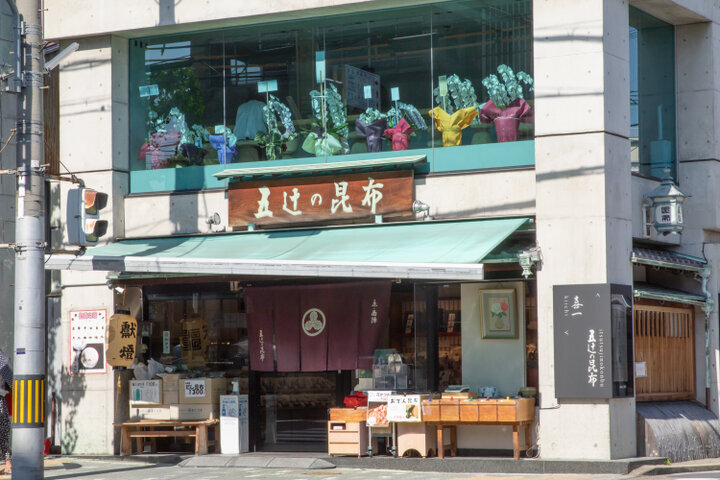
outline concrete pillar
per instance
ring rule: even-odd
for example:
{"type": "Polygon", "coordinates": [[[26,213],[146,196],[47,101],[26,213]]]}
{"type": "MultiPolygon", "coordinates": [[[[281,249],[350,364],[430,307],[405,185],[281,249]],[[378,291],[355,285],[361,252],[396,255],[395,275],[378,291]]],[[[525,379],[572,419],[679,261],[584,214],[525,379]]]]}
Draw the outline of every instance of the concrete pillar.
{"type": "Polygon", "coordinates": [[[635,399],[601,400],[564,400],[555,398],[552,288],[559,284],[605,283],[633,284],[630,254],[632,241],[629,121],[629,36],[628,3],[622,0],[581,0],[573,2],[562,0],[535,0],[534,5],[534,32],[536,125],[537,237],[544,258],[537,275],[540,405],[538,440],[541,457],[604,459],[630,457],[636,455],[635,416],[635,399]]]}
{"type": "MultiPolygon", "coordinates": [[[[110,36],[78,39],[79,50],[66,59],[59,67],[60,108],[60,159],[62,163],[62,173],[73,173],[84,181],[85,185],[108,194],[108,205],[101,213],[101,218],[108,221],[108,234],[102,239],[103,243],[124,234],[124,211],[123,200],[128,191],[127,153],[128,145],[127,119],[128,115],[127,40],[110,36]]],[[[57,330],[50,335],[48,351],[60,352],[63,362],[60,381],[61,413],[59,420],[63,434],[61,441],[64,454],[113,454],[113,428],[116,404],[113,373],[110,366],[107,374],[80,375],[71,373],[70,364],[69,312],[73,310],[106,309],[108,317],[113,314],[113,295],[106,285],[106,272],[88,272],[62,271],[60,281],[62,286],[61,317],[57,330]]],[[[61,211],[64,216],[69,183],[61,182],[59,190],[61,211]]],[[[63,238],[67,241],[67,233],[63,231],[63,238]]]]}
{"type": "MultiPolygon", "coordinates": [[[[677,123],[679,175],[678,180],[680,187],[692,196],[686,202],[686,227],[681,239],[683,252],[707,258],[713,267],[708,289],[716,303],[714,311],[709,316],[706,328],[704,315],[696,314],[696,349],[697,397],[700,402],[706,403],[705,388],[709,387],[708,408],[716,414],[720,414],[718,358],[718,293],[720,286],[718,270],[720,236],[716,233],[720,227],[720,92],[720,66],[716,60],[720,55],[720,25],[716,21],[677,26],[676,31],[677,123]],[[709,360],[705,357],[706,335],[709,340],[709,360]],[[706,362],[709,372],[705,370],[706,362]]],[[[694,291],[701,290],[695,285],[694,291]]]]}

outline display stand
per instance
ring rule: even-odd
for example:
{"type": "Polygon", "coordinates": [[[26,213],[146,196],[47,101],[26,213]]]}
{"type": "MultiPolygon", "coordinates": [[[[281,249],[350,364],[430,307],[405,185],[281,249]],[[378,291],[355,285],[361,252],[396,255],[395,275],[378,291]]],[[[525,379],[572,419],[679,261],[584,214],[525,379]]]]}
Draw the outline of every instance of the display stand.
{"type": "Polygon", "coordinates": [[[384,437],[390,439],[391,444],[390,453],[397,458],[397,451],[396,432],[395,425],[387,421],[387,405],[389,397],[395,392],[387,390],[372,390],[367,392],[368,396],[367,413],[368,411],[367,421],[368,435],[369,439],[367,452],[369,457],[374,456],[373,445],[373,439],[384,437]]]}

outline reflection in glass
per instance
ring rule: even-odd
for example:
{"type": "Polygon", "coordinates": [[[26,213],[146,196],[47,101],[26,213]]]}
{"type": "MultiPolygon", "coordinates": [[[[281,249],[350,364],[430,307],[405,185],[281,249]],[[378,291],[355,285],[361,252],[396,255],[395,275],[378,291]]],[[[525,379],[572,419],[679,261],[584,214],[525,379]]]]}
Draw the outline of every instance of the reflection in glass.
{"type": "Polygon", "coordinates": [[[667,167],[671,169],[671,177],[676,178],[675,160],[676,156],[676,123],[674,57],[674,27],[631,6],[630,11],[630,124],[631,158],[633,172],[660,178],[664,176],[663,169],[667,167]]]}
{"type": "MultiPolygon", "coordinates": [[[[137,170],[304,158],[313,163],[341,155],[354,155],[353,159],[371,158],[391,151],[416,150],[431,157],[434,148],[497,142],[508,138],[498,134],[494,120],[484,123],[476,116],[491,96],[482,81],[503,65],[532,74],[532,4],[530,0],[495,0],[484,2],[464,1],[212,31],[132,41],[130,58],[131,92],[131,170],[137,170]],[[449,116],[469,108],[462,121],[440,129],[431,112],[440,110],[449,116]],[[443,141],[451,131],[452,141],[443,141]]],[[[533,139],[531,116],[512,139],[533,139]]],[[[525,87],[524,100],[532,107],[532,91],[525,87]]]]}

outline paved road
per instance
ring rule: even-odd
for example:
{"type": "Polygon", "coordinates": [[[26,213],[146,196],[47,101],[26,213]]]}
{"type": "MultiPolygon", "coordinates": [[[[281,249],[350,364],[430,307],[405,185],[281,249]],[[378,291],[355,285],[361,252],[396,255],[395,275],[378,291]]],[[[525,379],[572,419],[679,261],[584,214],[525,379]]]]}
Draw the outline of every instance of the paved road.
{"type": "MultiPolygon", "coordinates": [[[[203,467],[193,468],[119,461],[64,459],[47,460],[45,468],[45,478],[57,480],[68,479],[95,480],[228,480],[246,479],[265,480],[400,480],[420,479],[425,480],[543,480],[547,479],[570,480],[612,480],[624,478],[616,475],[589,475],[471,474],[411,472],[394,470],[377,470],[338,468],[325,470],[317,470],[203,467]]],[[[10,478],[1,476],[2,480],[10,478]]]]}

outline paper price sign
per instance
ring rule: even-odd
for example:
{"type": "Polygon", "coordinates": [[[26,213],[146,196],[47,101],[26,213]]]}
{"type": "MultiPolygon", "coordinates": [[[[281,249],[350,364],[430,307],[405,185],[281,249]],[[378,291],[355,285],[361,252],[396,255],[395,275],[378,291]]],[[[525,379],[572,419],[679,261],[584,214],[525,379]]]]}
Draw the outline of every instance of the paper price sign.
{"type": "Polygon", "coordinates": [[[186,380],[184,383],[186,397],[206,397],[205,380],[186,380]]]}
{"type": "Polygon", "coordinates": [[[384,391],[372,390],[367,392],[368,396],[368,402],[376,403],[377,402],[382,403],[386,403],[393,392],[391,391],[384,391]]]}
{"type": "Polygon", "coordinates": [[[393,395],[389,397],[387,412],[387,419],[391,422],[421,422],[421,397],[418,395],[409,395],[407,396],[393,395]]]}

